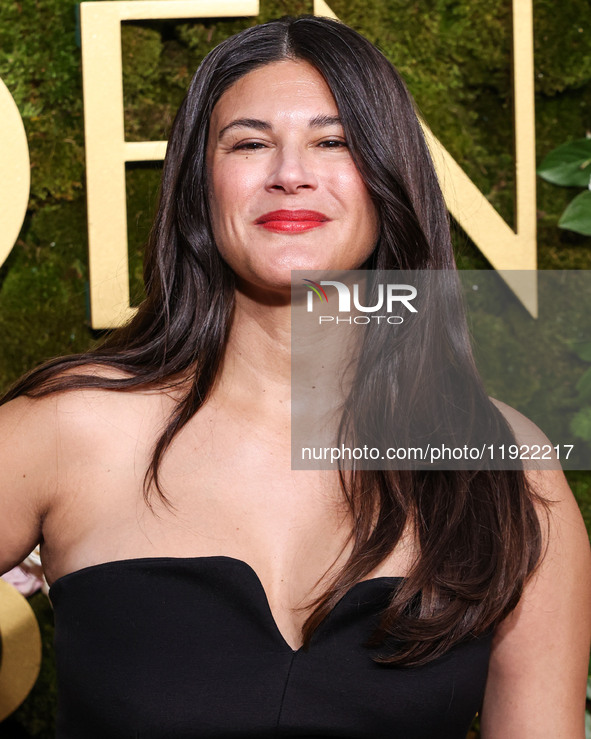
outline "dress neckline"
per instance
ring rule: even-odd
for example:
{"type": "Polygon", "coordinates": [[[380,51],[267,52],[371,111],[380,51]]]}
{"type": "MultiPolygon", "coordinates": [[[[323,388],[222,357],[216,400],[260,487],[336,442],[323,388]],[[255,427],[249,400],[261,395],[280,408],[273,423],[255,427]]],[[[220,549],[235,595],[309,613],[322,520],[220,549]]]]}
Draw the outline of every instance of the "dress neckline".
{"type": "MultiPolygon", "coordinates": [[[[72,578],[92,572],[113,567],[138,564],[178,563],[202,562],[211,561],[229,561],[246,568],[251,572],[262,587],[262,582],[257,572],[249,563],[239,558],[227,555],[205,555],[201,556],[162,556],[126,558],[112,560],[85,566],[67,573],[56,578],[50,586],[50,592],[57,584],[72,578]]],[[[381,581],[400,581],[406,579],[405,576],[378,576],[371,578],[367,578],[356,583],[352,587],[368,582],[381,581]]]]}
{"type": "MultiPolygon", "coordinates": [[[[303,650],[303,646],[294,649],[280,630],[269,603],[266,591],[258,574],[251,565],[242,559],[225,555],[181,557],[167,556],[128,558],[103,562],[83,567],[58,577],[51,585],[49,591],[50,600],[63,586],[72,581],[113,569],[124,567],[132,568],[144,565],[167,565],[180,563],[187,564],[225,563],[233,567],[243,568],[248,574],[262,598],[266,611],[275,632],[282,643],[294,656],[303,650]]],[[[351,586],[343,595],[332,610],[331,615],[342,601],[352,595],[354,591],[367,586],[386,585],[394,586],[404,580],[405,576],[379,576],[359,581],[351,586]]]]}

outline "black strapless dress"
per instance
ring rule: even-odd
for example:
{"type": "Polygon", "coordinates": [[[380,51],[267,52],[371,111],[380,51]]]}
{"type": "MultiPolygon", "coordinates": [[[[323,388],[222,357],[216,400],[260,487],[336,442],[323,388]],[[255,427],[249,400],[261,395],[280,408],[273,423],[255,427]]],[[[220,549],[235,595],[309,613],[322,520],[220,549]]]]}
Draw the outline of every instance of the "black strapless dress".
{"type": "Polygon", "coordinates": [[[382,739],[464,739],[484,694],[492,635],[462,643],[442,657],[419,669],[383,666],[372,661],[373,651],[364,646],[400,577],[382,577],[361,582],[349,590],[318,629],[308,649],[292,650],[279,632],[260,581],[253,569],[241,560],[223,556],[191,558],[144,558],[104,563],[68,574],[56,581],[49,592],[55,610],[58,687],[58,739],[156,739],[324,737],[382,739]]]}

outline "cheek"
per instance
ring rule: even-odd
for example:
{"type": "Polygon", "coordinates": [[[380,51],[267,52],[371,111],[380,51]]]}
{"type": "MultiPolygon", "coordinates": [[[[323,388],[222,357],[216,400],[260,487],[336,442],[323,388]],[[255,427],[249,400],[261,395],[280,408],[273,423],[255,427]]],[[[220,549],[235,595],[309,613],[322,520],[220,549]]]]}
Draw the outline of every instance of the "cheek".
{"type": "Polygon", "coordinates": [[[223,227],[239,221],[249,221],[258,215],[253,206],[253,199],[261,185],[261,175],[253,165],[246,158],[240,162],[226,164],[214,167],[211,192],[211,211],[218,226],[223,227]]]}
{"type": "Polygon", "coordinates": [[[365,184],[361,178],[356,168],[342,183],[343,190],[346,194],[347,199],[350,204],[350,211],[356,223],[359,227],[364,229],[373,235],[375,242],[379,234],[379,221],[376,207],[365,184]]]}
{"type": "Polygon", "coordinates": [[[334,184],[335,190],[339,192],[341,197],[348,203],[352,211],[364,209],[370,210],[374,207],[367,188],[356,167],[351,161],[348,166],[334,173],[334,184]]]}
{"type": "Polygon", "coordinates": [[[357,186],[356,200],[358,204],[357,210],[360,221],[365,224],[367,229],[371,233],[374,243],[377,239],[379,234],[379,220],[376,207],[364,182],[359,178],[357,186]]]}

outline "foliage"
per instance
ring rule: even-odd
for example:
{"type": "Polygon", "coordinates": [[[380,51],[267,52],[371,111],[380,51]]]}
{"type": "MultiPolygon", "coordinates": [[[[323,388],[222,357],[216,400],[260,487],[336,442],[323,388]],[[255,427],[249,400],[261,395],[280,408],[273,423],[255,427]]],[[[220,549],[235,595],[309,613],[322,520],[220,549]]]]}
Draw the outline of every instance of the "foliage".
{"type": "Polygon", "coordinates": [[[534,54],[536,61],[536,90],[546,96],[558,95],[566,90],[586,87],[591,77],[591,40],[588,31],[591,20],[591,6],[587,0],[572,0],[561,4],[558,11],[555,0],[534,0],[534,54]]]}
{"type": "Polygon", "coordinates": [[[79,50],[76,45],[74,2],[61,0],[45,0],[41,3],[30,0],[0,3],[0,76],[12,94],[23,118],[29,143],[32,181],[30,206],[35,210],[48,202],[70,200],[80,197],[82,192],[84,155],[83,147],[82,102],[79,50]]]}
{"type": "MultiPolygon", "coordinates": [[[[573,418],[571,422],[571,430],[573,434],[579,438],[587,441],[591,441],[591,368],[590,366],[578,380],[576,387],[578,395],[578,400],[579,410],[573,418]]],[[[574,343],[571,348],[576,355],[584,362],[591,363],[591,341],[574,343]]]]}
{"type": "Polygon", "coordinates": [[[538,174],[548,182],[558,185],[570,187],[586,187],[585,191],[577,195],[569,204],[560,218],[558,225],[562,228],[568,229],[587,236],[591,236],[591,136],[563,144],[552,151],[545,157],[538,169],[538,174]]]}

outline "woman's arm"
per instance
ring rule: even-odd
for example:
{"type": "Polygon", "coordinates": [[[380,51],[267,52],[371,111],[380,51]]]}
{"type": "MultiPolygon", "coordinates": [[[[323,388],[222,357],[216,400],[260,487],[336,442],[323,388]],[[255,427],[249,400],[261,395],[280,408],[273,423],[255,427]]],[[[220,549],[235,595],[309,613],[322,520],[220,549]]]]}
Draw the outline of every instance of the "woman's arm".
{"type": "MultiPolygon", "coordinates": [[[[584,711],[591,628],[591,554],[586,529],[576,502],[562,473],[555,471],[527,472],[531,485],[544,497],[551,501],[548,515],[547,550],[541,565],[527,585],[518,606],[498,628],[495,634],[481,719],[481,739],[584,739],[584,711]]],[[[547,518],[542,510],[540,519],[543,531],[547,518]]]]}
{"type": "Polygon", "coordinates": [[[21,562],[41,539],[42,522],[55,488],[57,464],[55,397],[36,400],[20,397],[0,407],[0,572],[5,572],[21,562]]]}

